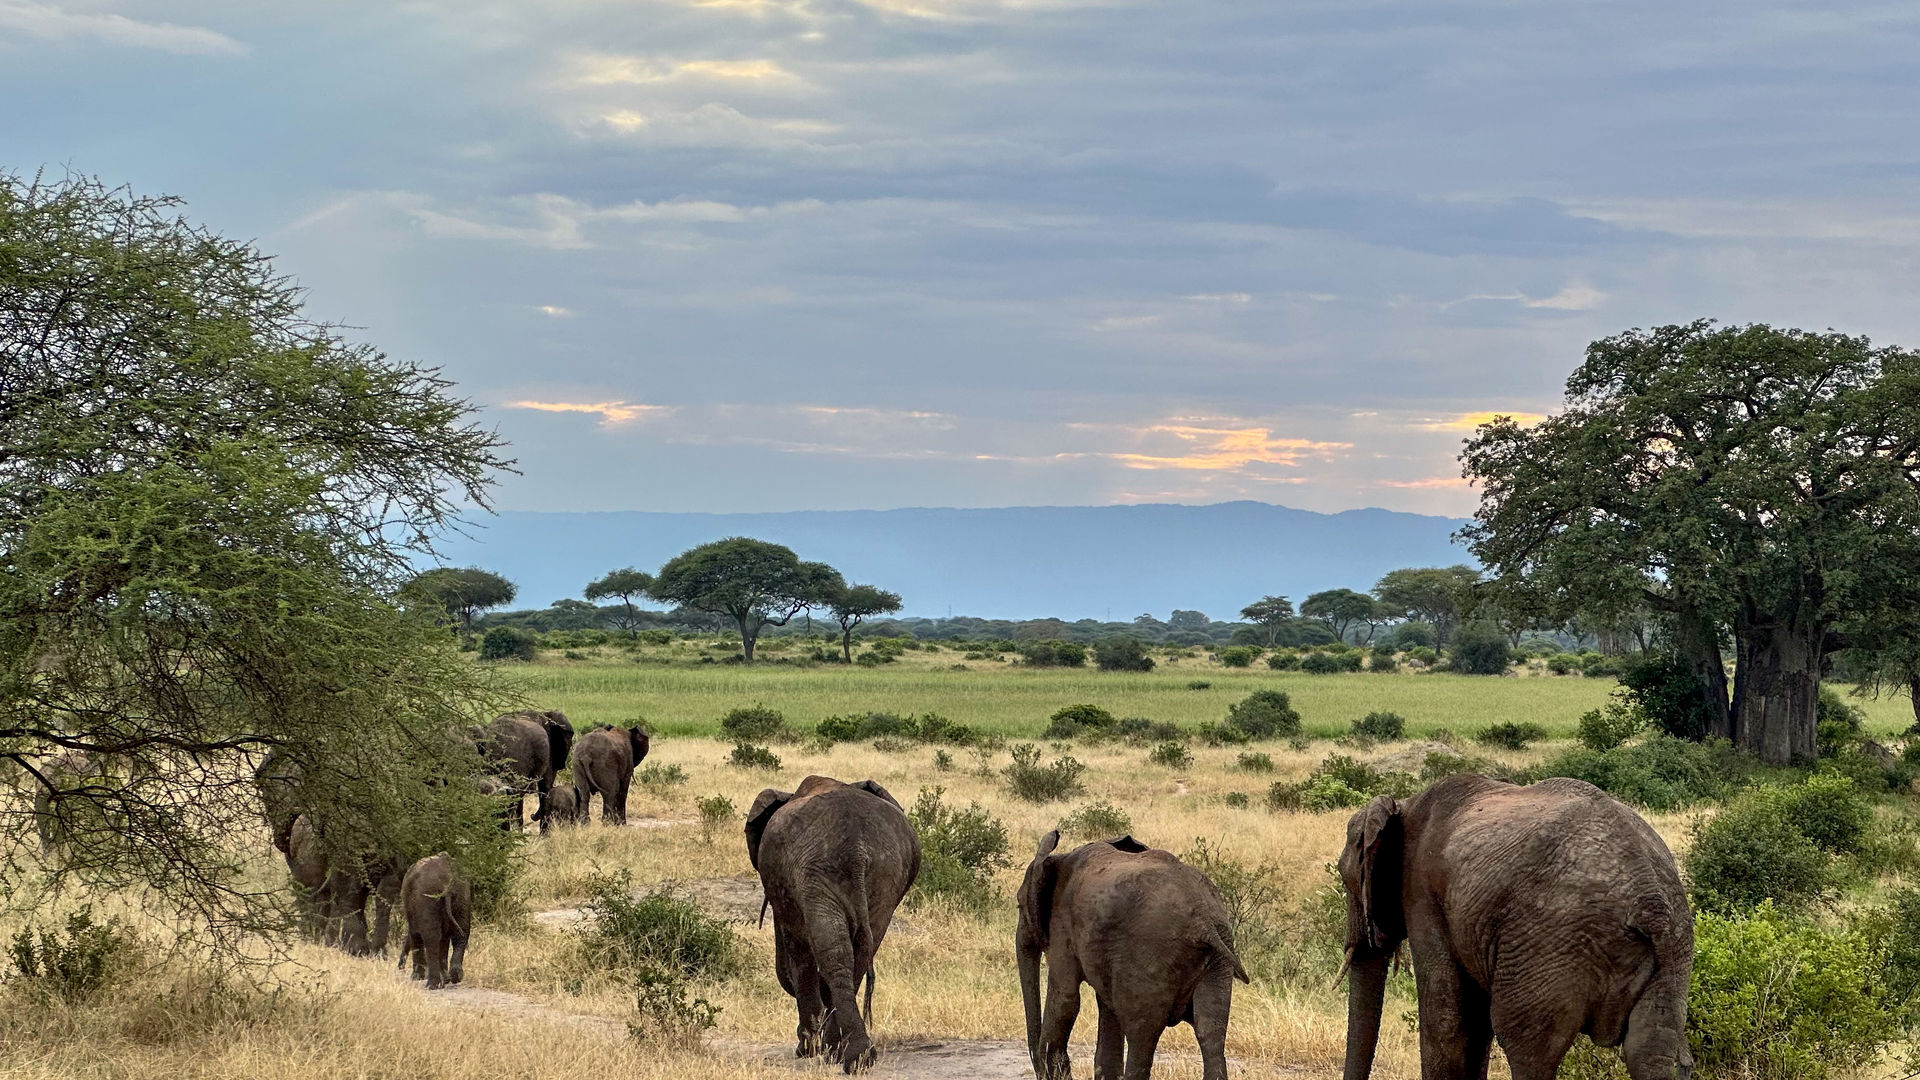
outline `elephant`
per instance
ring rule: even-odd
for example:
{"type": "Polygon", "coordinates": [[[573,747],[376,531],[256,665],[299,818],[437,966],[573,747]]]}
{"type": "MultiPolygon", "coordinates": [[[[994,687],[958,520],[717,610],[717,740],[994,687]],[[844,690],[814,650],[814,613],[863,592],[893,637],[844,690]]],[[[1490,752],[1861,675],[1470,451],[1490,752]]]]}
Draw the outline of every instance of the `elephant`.
{"type": "Polygon", "coordinates": [[[568,826],[588,823],[587,802],[574,785],[557,783],[549,794],[549,804],[546,820],[557,826],[568,826]]]}
{"type": "MultiPolygon", "coordinates": [[[[547,798],[558,771],[566,766],[575,731],[563,713],[556,711],[523,711],[499,716],[489,725],[473,732],[476,747],[492,772],[505,780],[523,795],[529,792],[536,794],[539,804],[534,816],[544,833],[549,827],[546,819],[547,798]]],[[[524,828],[524,807],[515,806],[512,819],[516,828],[524,828]]]]}
{"type": "Polygon", "coordinates": [[[745,834],[750,861],[764,884],[763,916],[770,905],[774,916],[776,974],[782,989],[795,999],[798,1016],[796,1057],[808,1057],[824,1052],[848,1073],[868,1069],[877,1055],[868,1031],[873,987],[873,960],[898,905],[919,875],[921,851],[916,831],[895,799],[872,779],[849,785],[823,776],[808,776],[793,793],[768,789],[758,794],[747,815],[745,834]],[[866,978],[867,1015],[864,1021],[855,992],[862,977],[866,978]]]}
{"type": "Polygon", "coordinates": [[[446,852],[419,859],[406,873],[400,891],[408,928],[400,954],[399,967],[405,969],[410,953],[413,958],[413,979],[425,979],[427,990],[438,990],[444,985],[461,983],[463,976],[464,959],[472,924],[470,888],[446,852]]]}
{"type": "Polygon", "coordinates": [[[574,785],[580,794],[580,809],[583,819],[593,795],[597,793],[601,796],[601,818],[604,823],[624,825],[626,818],[626,807],[632,775],[648,753],[650,742],[648,734],[637,727],[630,729],[600,726],[581,737],[573,756],[574,785]]]}
{"type": "Polygon", "coordinates": [[[1236,953],[1231,922],[1217,888],[1204,874],[1164,850],[1150,849],[1129,836],[1086,844],[1066,854],[1054,855],[1061,834],[1056,829],[1042,836],[1019,891],[1016,945],[1030,1053],[1038,1080],[1065,1080],[1071,1076],[1068,1042],[1080,1006],[1082,981],[1093,987],[1099,1012],[1095,1075],[1102,1080],[1146,1080],[1163,1030],[1185,1021],[1191,1025],[1201,1050],[1204,1080],[1226,1080],[1225,1042],[1234,980],[1249,981],[1236,953]],[[1043,956],[1049,969],[1043,1019],[1038,975],[1043,956]]]}
{"type": "Polygon", "coordinates": [[[311,815],[300,814],[289,824],[286,863],[302,895],[302,907],[310,923],[309,935],[325,944],[336,945],[353,955],[384,952],[390,932],[391,909],[399,897],[401,878],[391,861],[373,857],[342,864],[328,857],[320,829],[311,815]],[[369,899],[374,901],[374,920],[370,931],[365,910],[369,899]]]}
{"type": "Polygon", "coordinates": [[[264,757],[254,771],[254,783],[261,796],[265,815],[275,848],[289,856],[290,835],[294,821],[301,814],[299,789],[304,776],[304,768],[279,747],[274,747],[264,757]]]}
{"type": "Polygon", "coordinates": [[[1674,859],[1661,839],[1637,814],[1588,783],[1561,777],[1522,787],[1472,774],[1446,778],[1404,801],[1380,795],[1352,816],[1338,866],[1347,897],[1348,1036],[1343,1080],[1367,1080],[1375,1057],[1389,960],[1404,941],[1410,948],[1418,996],[1420,1050],[1424,1080],[1477,1080],[1486,1076],[1491,1043],[1499,1040],[1514,1080],[1552,1080],[1576,1036],[1585,1032],[1596,1044],[1619,1047],[1632,1080],[1687,1080],[1693,1067],[1684,1030],[1693,954],[1693,917],[1674,859]]]}

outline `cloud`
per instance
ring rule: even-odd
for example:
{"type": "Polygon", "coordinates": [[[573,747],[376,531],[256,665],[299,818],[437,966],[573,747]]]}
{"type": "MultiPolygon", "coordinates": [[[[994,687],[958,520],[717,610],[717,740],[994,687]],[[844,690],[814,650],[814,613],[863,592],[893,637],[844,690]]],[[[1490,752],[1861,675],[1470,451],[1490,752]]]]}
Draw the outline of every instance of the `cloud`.
{"type": "Polygon", "coordinates": [[[1607,294],[1588,285],[1576,283],[1567,285],[1550,297],[1526,300],[1524,306],[1530,308],[1575,311],[1591,310],[1606,298],[1607,294]]]}
{"type": "Polygon", "coordinates": [[[651,416],[667,414],[675,411],[669,406],[629,403],[622,400],[590,403],[551,402],[523,400],[505,403],[505,407],[559,413],[580,413],[600,415],[602,427],[613,427],[651,416]]]}
{"type": "Polygon", "coordinates": [[[1430,431],[1462,431],[1471,432],[1499,417],[1509,417],[1524,427],[1532,426],[1547,418],[1545,414],[1517,411],[1478,411],[1460,414],[1449,418],[1424,421],[1417,426],[1430,431]]]}
{"type": "Polygon", "coordinates": [[[575,57],[568,63],[567,81],[585,86],[642,85],[681,80],[740,80],[749,81],[788,80],[796,77],[773,61],[764,59],[726,60],[711,59],[675,61],[628,55],[588,54],[575,57]]]}
{"type": "Polygon", "coordinates": [[[1221,293],[1207,293],[1187,295],[1181,298],[1191,302],[1244,304],[1249,303],[1252,299],[1251,294],[1244,292],[1225,292],[1221,293]]]}
{"type": "Polygon", "coordinates": [[[1468,489],[1473,485],[1466,478],[1455,476],[1434,476],[1413,480],[1377,480],[1376,486],[1396,489],[1415,490],[1435,490],[1468,489]]]}
{"type": "Polygon", "coordinates": [[[1133,452],[1088,452],[1060,455],[1106,457],[1136,469],[1168,469],[1218,471],[1240,471],[1254,465],[1297,466],[1311,458],[1325,458],[1352,448],[1350,443],[1273,437],[1270,427],[1220,428],[1169,423],[1134,429],[1142,437],[1165,436],[1182,445],[1178,452],[1157,454],[1133,452]]]}
{"type": "Polygon", "coordinates": [[[21,0],[0,0],[0,30],[15,30],[30,38],[53,41],[79,40],[119,46],[151,49],[183,55],[242,55],[250,51],[244,43],[207,28],[135,20],[119,14],[70,12],[52,5],[21,0]]]}
{"type": "Polygon", "coordinates": [[[562,306],[554,305],[538,305],[537,310],[548,317],[557,318],[567,318],[576,314],[573,310],[562,306]]]}

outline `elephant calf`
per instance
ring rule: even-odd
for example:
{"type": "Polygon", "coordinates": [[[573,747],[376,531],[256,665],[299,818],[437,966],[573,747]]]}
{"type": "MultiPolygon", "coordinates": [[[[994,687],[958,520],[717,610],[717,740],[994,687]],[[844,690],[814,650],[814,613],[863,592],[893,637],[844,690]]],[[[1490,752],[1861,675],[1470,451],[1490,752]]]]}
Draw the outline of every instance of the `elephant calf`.
{"type": "Polygon", "coordinates": [[[1068,1041],[1080,1007],[1082,981],[1093,987],[1099,1012],[1095,1072],[1097,1078],[1147,1079],[1162,1031],[1185,1020],[1192,1026],[1201,1051],[1204,1080],[1226,1080],[1225,1040],[1234,980],[1249,981],[1235,950],[1230,920],[1216,888],[1204,874],[1165,851],[1147,848],[1129,836],[1085,845],[1065,855],[1054,855],[1061,834],[1056,829],[1043,836],[1019,892],[1016,944],[1030,1051],[1038,1080],[1071,1077],[1068,1041]],[[1049,967],[1044,1016],[1037,982],[1041,957],[1049,967]]]}
{"type": "Polygon", "coordinates": [[[581,820],[585,821],[588,808],[595,793],[601,795],[602,823],[623,825],[626,820],[626,809],[632,775],[647,755],[650,745],[649,735],[637,727],[630,729],[601,726],[581,737],[573,755],[574,785],[579,794],[581,820]]]}
{"type": "Polygon", "coordinates": [[[576,787],[570,784],[556,784],[549,794],[546,821],[557,827],[588,823],[587,803],[576,787]]]}
{"type": "Polygon", "coordinates": [[[419,859],[407,872],[401,887],[401,902],[409,923],[398,966],[405,968],[410,953],[413,958],[413,979],[425,979],[428,991],[462,982],[465,953],[471,928],[471,904],[469,887],[445,852],[419,859]]]}
{"type": "Polygon", "coordinates": [[[745,828],[748,851],[774,915],[776,973],[782,989],[795,998],[798,1016],[796,1056],[809,1057],[824,1051],[849,1073],[869,1067],[876,1054],[869,1033],[874,958],[896,908],[917,877],[922,856],[916,832],[900,806],[884,788],[870,780],[851,785],[826,777],[808,776],[794,793],[764,789],[749,809],[745,828]],[[864,1021],[855,991],[863,975],[867,981],[868,1015],[864,1021]]]}

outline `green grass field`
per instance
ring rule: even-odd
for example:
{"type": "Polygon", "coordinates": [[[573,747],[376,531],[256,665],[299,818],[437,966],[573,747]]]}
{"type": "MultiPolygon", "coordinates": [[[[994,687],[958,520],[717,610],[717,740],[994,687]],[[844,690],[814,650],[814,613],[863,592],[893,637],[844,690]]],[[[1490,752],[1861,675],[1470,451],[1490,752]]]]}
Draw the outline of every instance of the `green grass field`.
{"type": "MultiPolygon", "coordinates": [[[[1443,727],[1465,736],[1495,722],[1538,722],[1558,737],[1571,737],[1581,714],[1602,704],[1618,684],[1612,679],[1538,674],[1499,678],[1409,672],[1326,675],[1227,669],[1201,658],[1184,659],[1147,674],[1105,673],[1087,669],[1027,669],[992,661],[973,661],[965,671],[949,670],[958,655],[943,651],[932,656],[913,654],[883,667],[757,665],[752,667],[674,662],[634,662],[614,652],[579,661],[551,658],[510,669],[532,705],[563,710],[579,727],[643,718],[658,734],[715,735],[719,716],[735,706],[759,703],[778,709],[804,731],[829,715],[871,711],[905,713],[937,712],[982,731],[1014,736],[1038,736],[1055,710],[1077,702],[1099,705],[1120,717],[1137,716],[1189,726],[1223,719],[1229,706],[1259,688],[1288,692],[1310,736],[1330,737],[1346,733],[1350,722],[1373,710],[1399,712],[1416,738],[1443,727]],[[1211,683],[1207,689],[1188,689],[1195,680],[1211,683]]],[[[1880,736],[1905,729],[1914,719],[1906,699],[1854,699],[1868,714],[1868,728],[1880,736]]]]}

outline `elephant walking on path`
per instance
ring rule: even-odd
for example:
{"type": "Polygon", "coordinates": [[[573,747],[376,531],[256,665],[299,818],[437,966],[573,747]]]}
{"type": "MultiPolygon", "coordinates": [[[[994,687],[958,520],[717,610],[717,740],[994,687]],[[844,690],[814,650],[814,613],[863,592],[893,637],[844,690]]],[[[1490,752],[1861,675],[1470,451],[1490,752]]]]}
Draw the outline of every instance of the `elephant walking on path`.
{"type": "Polygon", "coordinates": [[[1367,1080],[1377,1047],[1389,960],[1403,941],[1410,945],[1417,987],[1422,1080],[1481,1080],[1487,1073],[1491,1044],[1498,1039],[1515,1080],[1552,1080],[1576,1036],[1585,1032],[1596,1044],[1619,1047],[1632,1080],[1686,1080],[1692,1071],[1685,1030],[1693,951],[1693,919],[1675,862],[1662,840],[1637,814],[1586,782],[1561,778],[1523,787],[1470,775],[1446,778],[1406,801],[1379,796],[1352,817],[1339,867],[1348,899],[1349,1026],[1344,1080],[1367,1080]]]}
{"type": "Polygon", "coordinates": [[[445,852],[419,859],[405,874],[400,896],[409,927],[400,953],[399,965],[403,970],[412,955],[414,979],[424,979],[429,990],[463,981],[464,957],[472,926],[470,887],[445,852]]]}
{"type": "MultiPolygon", "coordinates": [[[[489,771],[506,782],[519,794],[534,793],[538,799],[538,808],[534,815],[544,833],[551,827],[546,818],[548,798],[558,771],[565,768],[574,739],[574,729],[564,714],[557,711],[536,712],[526,711],[502,715],[486,727],[473,729],[473,739],[489,771]]],[[[517,800],[510,808],[515,827],[524,827],[523,809],[517,800]]]]}
{"type": "Polygon", "coordinates": [[[1087,844],[1065,855],[1054,855],[1061,834],[1056,829],[1043,836],[1020,889],[1016,944],[1030,1051],[1038,1080],[1064,1080],[1072,1075],[1067,1043],[1080,1008],[1082,982],[1093,987],[1099,1009],[1095,1074],[1097,1080],[1146,1080],[1162,1033],[1183,1020],[1192,1025],[1201,1052],[1204,1080],[1226,1080],[1225,1040],[1234,979],[1248,981],[1234,947],[1230,920],[1216,888],[1206,876],[1167,852],[1148,848],[1129,836],[1087,844]],[[1037,977],[1042,956],[1048,968],[1044,1015],[1037,977]]]}
{"type": "Polygon", "coordinates": [[[633,773],[647,755],[650,745],[649,735],[639,728],[625,729],[602,725],[580,738],[573,754],[574,786],[579,795],[578,811],[584,823],[591,799],[597,792],[601,797],[601,819],[604,824],[625,825],[626,807],[633,773]]]}
{"type": "Polygon", "coordinates": [[[776,974],[783,989],[795,999],[798,1015],[796,1056],[806,1057],[825,1052],[849,1073],[869,1067],[876,1054],[869,1033],[874,958],[897,906],[917,878],[922,855],[916,832],[901,807],[884,788],[870,780],[851,785],[826,777],[808,776],[794,793],[764,789],[749,809],[745,828],[747,848],[774,917],[776,974]],[[868,1014],[864,1021],[855,991],[863,975],[867,980],[868,1014]]]}

